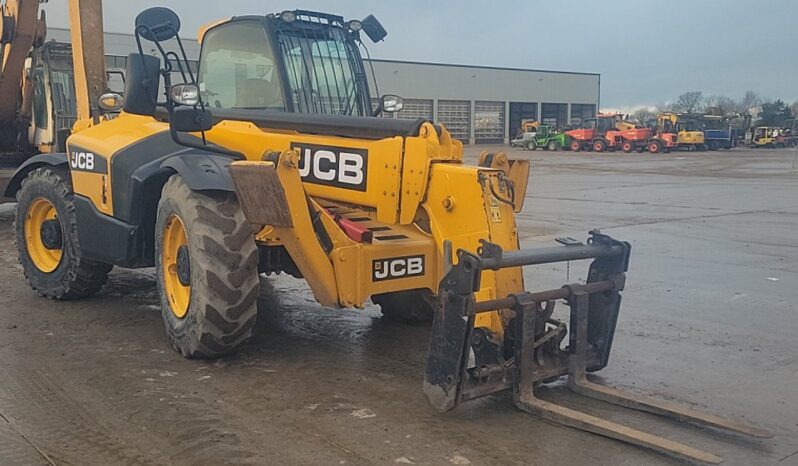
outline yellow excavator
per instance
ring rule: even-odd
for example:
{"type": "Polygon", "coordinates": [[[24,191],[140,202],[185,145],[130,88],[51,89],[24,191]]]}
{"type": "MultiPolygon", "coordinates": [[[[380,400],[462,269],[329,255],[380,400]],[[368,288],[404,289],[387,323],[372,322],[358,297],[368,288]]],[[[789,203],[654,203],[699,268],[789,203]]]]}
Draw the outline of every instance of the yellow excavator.
{"type": "Polygon", "coordinates": [[[705,149],[705,141],[704,134],[696,120],[686,115],[670,112],[665,112],[657,115],[657,134],[659,139],[663,141],[662,146],[665,150],[686,148],[691,151],[705,149]]]}
{"type": "Polygon", "coordinates": [[[17,171],[6,193],[17,197],[16,239],[20,262],[31,288],[50,299],[77,299],[99,291],[112,267],[155,267],[165,331],[172,348],[189,358],[213,358],[236,351],[250,339],[256,318],[260,274],[287,273],[306,280],[320,305],[361,308],[370,297],[389,318],[433,321],[422,391],[433,408],[443,412],[485,395],[510,391],[518,408],[547,419],[693,461],[719,463],[722,458],[703,451],[539,399],[535,389],[565,376],[572,391],[611,403],[758,437],[770,437],[768,432],[670,403],[636,395],[590,381],[586,375],[607,366],[631,253],[630,245],[593,230],[585,242],[560,237],[558,246],[521,250],[515,215],[522,210],[529,173],[529,162],[510,159],[503,153],[482,153],[478,166],[464,164],[462,145],[434,121],[376,118],[380,113],[399,111],[402,98],[383,94],[374,110],[360,48],[388,34],[375,17],[349,21],[337,15],[301,10],[221,20],[200,29],[201,54],[198,74],[191,72],[179,38],[180,19],[171,9],[150,7],[135,18],[134,31],[139,52],[129,55],[124,98],[104,92],[101,48],[97,46],[102,17],[100,0],[70,0],[79,120],[66,142],[66,153],[35,156],[17,171]],[[535,292],[525,290],[522,268],[579,259],[590,261],[586,282],[535,292]],[[567,305],[569,321],[560,320],[554,312],[559,302],[567,305]],[[167,52],[166,42],[175,43],[177,52],[167,52]],[[155,48],[158,57],[142,52],[155,48]],[[104,114],[122,111],[116,119],[104,114]]]}
{"type": "MultiPolygon", "coordinates": [[[[16,167],[34,155],[65,151],[66,138],[71,134],[73,124],[78,120],[77,102],[88,102],[88,99],[76,97],[72,50],[70,44],[46,39],[47,25],[44,11],[39,12],[39,0],[6,0],[0,7],[2,19],[2,30],[0,37],[2,48],[2,61],[0,65],[0,198],[16,167]]],[[[105,89],[104,80],[90,85],[105,89]]],[[[91,55],[101,55],[101,41],[95,41],[99,51],[91,55]]],[[[84,119],[89,117],[84,109],[84,119]]]]}

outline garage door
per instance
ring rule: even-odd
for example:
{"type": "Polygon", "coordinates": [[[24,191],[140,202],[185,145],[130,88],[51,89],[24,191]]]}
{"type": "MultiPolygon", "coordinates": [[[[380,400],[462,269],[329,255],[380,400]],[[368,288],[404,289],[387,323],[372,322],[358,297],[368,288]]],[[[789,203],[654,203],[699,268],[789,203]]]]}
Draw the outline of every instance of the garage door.
{"type": "Polygon", "coordinates": [[[438,103],[438,113],[440,122],[444,124],[451,134],[452,138],[460,140],[467,144],[470,134],[470,121],[471,123],[470,101],[439,100],[438,103]]]}
{"type": "Polygon", "coordinates": [[[475,114],[474,118],[475,130],[475,139],[477,143],[503,143],[505,123],[505,106],[504,102],[499,102],[477,101],[475,104],[475,114]]]}
{"type": "Polygon", "coordinates": [[[416,119],[420,118],[429,120],[433,119],[433,100],[415,99],[404,99],[404,109],[396,114],[398,118],[411,119],[416,119]]]}

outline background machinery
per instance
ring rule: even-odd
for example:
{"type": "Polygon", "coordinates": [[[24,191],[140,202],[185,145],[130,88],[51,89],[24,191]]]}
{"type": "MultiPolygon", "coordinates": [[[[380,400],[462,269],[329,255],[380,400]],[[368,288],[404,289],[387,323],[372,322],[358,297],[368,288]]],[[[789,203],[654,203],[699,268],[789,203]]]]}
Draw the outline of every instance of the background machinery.
{"type": "Polygon", "coordinates": [[[606,133],[615,129],[616,116],[599,115],[597,118],[588,118],[583,120],[579,128],[570,130],[565,133],[569,139],[569,147],[571,151],[577,152],[583,150],[593,150],[597,152],[602,152],[607,149],[608,144],[605,138],[606,133]]]}
{"type": "Polygon", "coordinates": [[[783,128],[777,127],[760,126],[755,128],[752,134],[752,138],[749,146],[753,148],[781,148],[788,147],[789,142],[783,128]]]}
{"type": "Polygon", "coordinates": [[[739,137],[738,130],[732,123],[741,116],[735,114],[722,116],[714,115],[700,115],[696,116],[697,121],[699,122],[704,134],[705,144],[708,150],[729,149],[734,148],[739,137]]]}
{"type": "MultiPolygon", "coordinates": [[[[466,401],[511,390],[516,407],[544,418],[693,461],[719,463],[715,455],[538,399],[533,391],[540,385],[567,376],[569,389],[607,402],[758,437],[770,436],[767,432],[659,400],[650,399],[591,382],[586,374],[607,366],[631,253],[630,245],[593,230],[586,242],[561,237],[557,247],[520,250],[515,215],[522,210],[529,173],[528,162],[509,159],[505,153],[483,153],[477,166],[463,164],[462,147],[443,126],[430,121],[374,118],[375,114],[401,109],[401,98],[383,95],[374,113],[359,48],[362,34],[379,42],[388,34],[374,16],[352,22],[335,15],[299,10],[263,16],[239,16],[203,27],[198,34],[202,47],[198,77],[186,65],[185,53],[165,52],[164,41],[179,41],[179,19],[170,9],[148,8],[136,18],[136,40],[153,42],[161,57],[136,53],[129,55],[124,102],[112,94],[92,95],[103,88],[80,84],[102,82],[98,49],[76,46],[74,58],[78,115],[89,115],[75,124],[64,153],[42,154],[28,159],[13,176],[6,193],[17,197],[17,246],[22,267],[33,290],[52,299],[79,299],[101,289],[112,267],[155,267],[165,330],[171,346],[186,357],[207,358],[233,353],[250,339],[258,312],[259,274],[287,273],[306,280],[319,304],[331,307],[362,307],[370,296],[388,316],[409,320],[434,320],[422,390],[432,406],[445,412],[466,401]],[[522,267],[576,260],[591,261],[585,282],[537,292],[525,292],[522,267]],[[557,320],[556,303],[565,303],[570,321],[557,320]],[[116,119],[104,116],[122,110],[116,119]]],[[[99,0],[71,0],[72,34],[83,43],[103,28],[99,0]]]]}
{"type": "MultiPolygon", "coordinates": [[[[44,11],[39,12],[39,0],[7,0],[2,6],[3,25],[0,41],[3,47],[3,59],[0,71],[0,190],[4,190],[15,168],[35,154],[65,151],[65,140],[72,131],[72,125],[80,118],[90,118],[89,108],[78,108],[78,102],[85,102],[76,93],[96,89],[92,94],[98,96],[106,90],[105,65],[103,61],[95,66],[100,75],[78,76],[80,88],[76,89],[73,64],[72,45],[53,41],[45,41],[47,29],[44,11]]],[[[102,41],[90,40],[85,43],[76,41],[74,36],[72,43],[82,47],[97,48],[100,52],[92,52],[90,56],[98,56],[102,51],[102,41]]]]}
{"type": "Polygon", "coordinates": [[[612,151],[620,149],[628,153],[634,151],[642,152],[651,136],[651,130],[637,125],[624,119],[622,115],[614,114],[601,114],[596,118],[589,118],[584,120],[578,129],[567,131],[566,135],[570,138],[570,149],[574,151],[586,150],[592,150],[596,152],[612,151]]]}
{"type": "Polygon", "coordinates": [[[510,141],[512,147],[524,147],[530,139],[534,138],[540,123],[533,119],[523,119],[520,126],[516,132],[516,137],[510,141]]]}
{"type": "Polygon", "coordinates": [[[649,152],[654,153],[658,153],[663,152],[668,153],[678,148],[678,138],[674,114],[661,114],[657,116],[656,120],[652,122],[653,126],[653,134],[647,145],[649,152]]]}
{"type": "Polygon", "coordinates": [[[565,134],[556,130],[551,125],[537,125],[534,132],[525,132],[518,138],[511,141],[511,147],[520,147],[529,150],[535,150],[539,148],[552,151],[556,151],[568,147],[567,142],[567,138],[565,134]]]}
{"type": "Polygon", "coordinates": [[[653,131],[649,128],[643,127],[625,119],[620,118],[616,121],[615,130],[607,132],[605,136],[611,143],[611,147],[618,147],[625,152],[629,153],[633,151],[642,152],[646,149],[647,143],[651,137],[653,131]]]}
{"type": "Polygon", "coordinates": [[[658,115],[656,123],[655,138],[649,144],[649,150],[653,153],[662,151],[669,152],[674,149],[701,150],[705,149],[705,142],[704,135],[696,118],[683,114],[679,114],[671,112],[665,112],[658,115]]]}

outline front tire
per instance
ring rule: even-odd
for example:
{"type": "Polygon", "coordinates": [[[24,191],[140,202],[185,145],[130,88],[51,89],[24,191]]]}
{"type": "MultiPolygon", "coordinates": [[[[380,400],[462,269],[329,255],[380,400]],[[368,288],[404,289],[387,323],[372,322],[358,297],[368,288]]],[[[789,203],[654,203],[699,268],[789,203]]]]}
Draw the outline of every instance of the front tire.
{"type": "Polygon", "coordinates": [[[582,147],[581,142],[577,140],[575,140],[570,143],[570,150],[574,152],[578,152],[581,151],[582,147]]]}
{"type": "Polygon", "coordinates": [[[648,147],[649,152],[653,154],[659,153],[663,150],[663,146],[661,142],[657,140],[652,140],[654,141],[649,142],[648,147]]]}
{"type": "Polygon", "coordinates": [[[258,252],[252,228],[247,221],[234,194],[225,192],[193,192],[179,175],[173,175],[164,186],[158,208],[156,226],[156,271],[166,332],[172,347],[187,358],[214,358],[234,352],[249,340],[256,320],[259,287],[258,264],[258,252]]]}
{"type": "Polygon", "coordinates": [[[634,149],[634,145],[629,141],[624,141],[622,145],[622,148],[623,152],[627,153],[631,153],[633,150],[634,149]]]}
{"type": "Polygon", "coordinates": [[[556,141],[550,141],[547,146],[548,150],[551,151],[558,151],[560,148],[560,146],[558,142],[556,141]]]}
{"type": "Polygon", "coordinates": [[[94,295],[105,283],[112,266],[80,257],[77,233],[77,226],[70,175],[67,169],[52,167],[35,169],[23,181],[17,196],[15,229],[19,261],[32,289],[45,298],[60,300],[76,299],[94,295]]]}
{"type": "Polygon", "coordinates": [[[607,150],[607,143],[603,140],[598,140],[593,143],[593,150],[596,152],[601,153],[607,150]]]}

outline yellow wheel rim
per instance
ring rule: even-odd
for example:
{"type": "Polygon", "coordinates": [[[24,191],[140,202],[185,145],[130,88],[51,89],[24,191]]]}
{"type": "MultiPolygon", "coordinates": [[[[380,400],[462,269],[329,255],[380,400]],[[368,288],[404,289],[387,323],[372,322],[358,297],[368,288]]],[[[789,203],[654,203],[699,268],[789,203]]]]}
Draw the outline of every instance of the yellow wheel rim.
{"type": "Polygon", "coordinates": [[[27,252],[33,263],[41,272],[47,273],[51,273],[59,266],[62,256],[62,249],[49,249],[46,247],[42,237],[42,227],[45,221],[58,219],[57,212],[53,204],[48,200],[44,198],[36,198],[29,207],[24,220],[24,232],[26,243],[27,252]]]}
{"type": "Polygon", "coordinates": [[[186,231],[182,221],[178,216],[173,214],[168,219],[164,228],[162,248],[162,257],[164,288],[171,312],[179,319],[184,318],[188,311],[191,287],[182,284],[178,275],[178,253],[181,247],[188,245],[186,231]]]}

